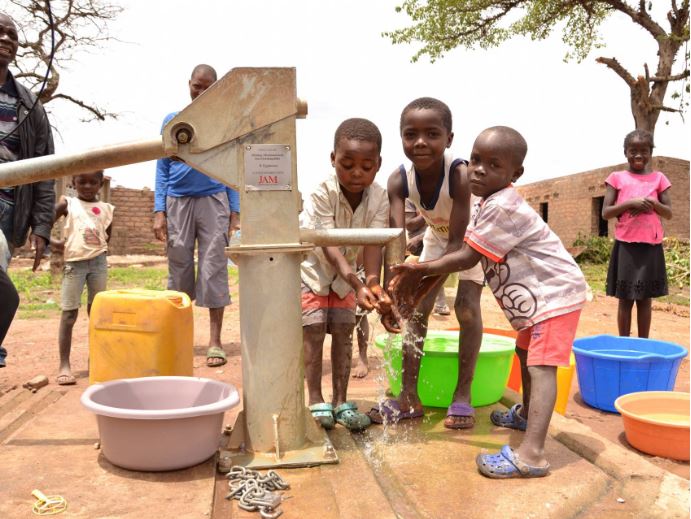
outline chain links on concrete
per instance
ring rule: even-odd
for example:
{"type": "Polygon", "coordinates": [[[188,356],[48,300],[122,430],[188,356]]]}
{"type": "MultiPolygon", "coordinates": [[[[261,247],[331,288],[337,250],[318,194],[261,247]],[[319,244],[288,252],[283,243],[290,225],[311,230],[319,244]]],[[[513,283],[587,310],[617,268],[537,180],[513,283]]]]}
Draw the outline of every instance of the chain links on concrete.
{"type": "Polygon", "coordinates": [[[274,470],[270,470],[263,476],[257,471],[240,466],[232,466],[228,474],[230,492],[225,499],[237,499],[239,508],[248,511],[259,511],[262,519],[276,519],[284,512],[278,508],[282,502],[286,498],[277,492],[289,489],[289,484],[278,475],[274,470]]]}

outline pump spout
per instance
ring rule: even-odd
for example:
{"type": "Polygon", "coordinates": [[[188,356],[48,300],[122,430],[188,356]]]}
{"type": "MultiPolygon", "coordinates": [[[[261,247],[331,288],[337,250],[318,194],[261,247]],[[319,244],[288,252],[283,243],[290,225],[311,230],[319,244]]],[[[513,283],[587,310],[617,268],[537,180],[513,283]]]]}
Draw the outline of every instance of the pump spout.
{"type": "Polygon", "coordinates": [[[355,245],[380,245],[385,246],[385,265],[392,265],[404,262],[405,242],[405,235],[402,228],[371,228],[369,229],[300,229],[300,242],[305,243],[311,243],[319,247],[332,246],[355,245]]]}

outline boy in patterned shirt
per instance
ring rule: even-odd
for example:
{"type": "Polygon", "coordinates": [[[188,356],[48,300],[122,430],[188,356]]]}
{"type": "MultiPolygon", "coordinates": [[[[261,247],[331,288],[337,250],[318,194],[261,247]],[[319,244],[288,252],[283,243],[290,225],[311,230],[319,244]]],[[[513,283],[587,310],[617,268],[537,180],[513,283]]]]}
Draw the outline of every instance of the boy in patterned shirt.
{"type": "Polygon", "coordinates": [[[436,276],[468,268],[480,262],[484,271],[487,282],[510,323],[518,332],[516,351],[520,361],[523,379],[523,404],[517,404],[506,412],[494,411],[490,419],[495,425],[526,431],[520,446],[514,450],[506,444],[498,454],[479,454],[476,460],[479,471],[489,478],[540,477],[549,474],[549,465],[544,455],[544,444],[556,397],[556,368],[569,364],[570,353],[581,310],[586,300],[586,284],[582,273],[559,239],[539,216],[521,197],[512,185],[523,173],[522,163],[527,151],[527,144],[521,135],[511,128],[499,126],[484,130],[475,140],[468,168],[472,193],[481,198],[476,205],[465,235],[463,247],[434,261],[392,267],[397,274],[391,283],[394,299],[404,317],[409,314],[423,294],[416,293],[421,281],[428,276],[436,276]]]}

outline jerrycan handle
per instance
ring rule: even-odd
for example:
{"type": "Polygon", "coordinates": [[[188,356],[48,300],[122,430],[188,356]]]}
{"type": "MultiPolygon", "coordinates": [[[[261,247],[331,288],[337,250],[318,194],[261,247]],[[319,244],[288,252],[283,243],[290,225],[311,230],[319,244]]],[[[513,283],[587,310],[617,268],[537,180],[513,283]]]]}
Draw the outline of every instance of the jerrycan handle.
{"type": "Polygon", "coordinates": [[[169,293],[166,298],[169,303],[177,308],[185,308],[190,306],[191,302],[190,298],[186,293],[180,292],[173,292],[169,293]]]}

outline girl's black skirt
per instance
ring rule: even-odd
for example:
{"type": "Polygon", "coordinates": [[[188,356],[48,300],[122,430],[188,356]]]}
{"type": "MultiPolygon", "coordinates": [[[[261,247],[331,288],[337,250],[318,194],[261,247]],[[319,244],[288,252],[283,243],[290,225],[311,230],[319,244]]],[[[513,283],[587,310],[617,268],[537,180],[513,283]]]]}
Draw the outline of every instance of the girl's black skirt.
{"type": "Polygon", "coordinates": [[[668,286],[664,254],[662,244],[632,243],[615,241],[611,256],[608,270],[606,291],[607,295],[616,297],[620,299],[635,300],[658,297],[668,295],[668,286]]]}

